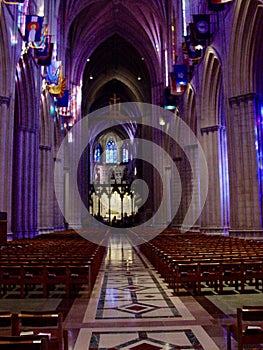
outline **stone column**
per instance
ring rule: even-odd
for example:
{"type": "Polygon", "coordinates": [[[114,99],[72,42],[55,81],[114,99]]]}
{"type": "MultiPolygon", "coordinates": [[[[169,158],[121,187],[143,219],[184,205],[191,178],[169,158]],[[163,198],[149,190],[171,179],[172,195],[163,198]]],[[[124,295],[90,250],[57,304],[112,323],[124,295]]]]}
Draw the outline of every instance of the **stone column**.
{"type": "Polygon", "coordinates": [[[54,210],[53,205],[53,182],[54,184],[53,175],[53,170],[54,164],[52,152],[52,147],[49,145],[40,145],[39,148],[40,153],[39,160],[39,204],[38,208],[39,224],[39,230],[42,232],[49,232],[54,230],[53,214],[54,210]]]}
{"type": "Polygon", "coordinates": [[[0,211],[7,212],[7,233],[11,232],[11,205],[12,183],[12,167],[13,145],[13,118],[10,117],[10,98],[5,96],[0,96],[0,113],[1,117],[0,138],[0,211]]]}
{"type": "Polygon", "coordinates": [[[18,125],[15,130],[14,147],[15,147],[14,151],[13,194],[13,212],[12,229],[15,238],[32,238],[38,233],[37,224],[37,213],[38,175],[38,128],[28,128],[23,125],[18,125]]]}
{"type": "Polygon", "coordinates": [[[223,169],[225,168],[226,156],[224,153],[224,145],[221,144],[222,140],[222,135],[225,131],[224,127],[219,125],[215,125],[213,126],[205,127],[201,128],[201,142],[206,158],[209,174],[208,192],[206,202],[202,212],[201,221],[201,231],[211,233],[224,233],[228,231],[228,222],[226,222],[228,207],[225,198],[225,189],[227,186],[226,180],[223,176],[223,169]]]}
{"type": "Polygon", "coordinates": [[[262,234],[262,224],[261,201],[262,194],[260,191],[258,176],[258,166],[256,144],[256,112],[257,99],[255,93],[251,93],[243,95],[236,96],[229,99],[230,107],[227,125],[229,130],[228,134],[230,135],[228,142],[229,152],[230,199],[230,234],[237,235],[253,236],[258,234],[262,234]]]}

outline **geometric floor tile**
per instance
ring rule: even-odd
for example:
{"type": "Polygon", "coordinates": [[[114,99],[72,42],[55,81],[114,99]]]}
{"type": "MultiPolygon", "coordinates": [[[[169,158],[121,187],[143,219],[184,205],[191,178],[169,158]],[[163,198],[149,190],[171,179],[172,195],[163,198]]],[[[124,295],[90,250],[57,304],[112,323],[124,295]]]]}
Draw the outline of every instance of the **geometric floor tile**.
{"type": "Polygon", "coordinates": [[[106,350],[154,350],[181,350],[185,349],[190,350],[213,350],[218,349],[216,345],[213,342],[204,347],[201,344],[191,329],[181,328],[183,329],[165,330],[145,331],[129,332],[131,331],[126,332],[110,331],[112,332],[98,331],[92,332],[89,344],[89,349],[106,350]],[[108,347],[105,347],[106,343],[108,347]]]}
{"type": "Polygon", "coordinates": [[[126,290],[130,290],[128,291],[134,292],[141,291],[147,289],[147,287],[135,285],[126,285],[126,286],[116,288],[114,289],[126,290]]]}
{"type": "Polygon", "coordinates": [[[129,348],[132,350],[160,350],[163,348],[152,344],[151,344],[144,342],[138,345],[132,346],[129,348]]]}
{"type": "Polygon", "coordinates": [[[157,309],[157,307],[150,305],[138,303],[133,303],[131,304],[130,304],[118,307],[117,309],[123,311],[129,312],[135,314],[139,314],[143,313],[157,309]]]}

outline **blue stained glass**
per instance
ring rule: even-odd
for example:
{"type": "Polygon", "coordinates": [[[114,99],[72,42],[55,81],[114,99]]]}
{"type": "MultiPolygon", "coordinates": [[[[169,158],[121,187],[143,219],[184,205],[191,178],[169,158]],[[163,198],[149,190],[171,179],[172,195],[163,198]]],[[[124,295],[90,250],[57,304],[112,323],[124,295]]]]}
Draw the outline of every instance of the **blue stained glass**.
{"type": "Polygon", "coordinates": [[[95,150],[94,155],[94,162],[95,162],[99,163],[101,160],[101,146],[99,143],[95,150]]]}
{"type": "Polygon", "coordinates": [[[117,152],[117,148],[115,143],[112,139],[110,140],[109,140],[106,146],[106,163],[117,163],[118,159],[117,152]]]}
{"type": "Polygon", "coordinates": [[[124,162],[128,162],[129,158],[129,154],[128,149],[124,148],[123,149],[123,157],[122,161],[124,162]]]}

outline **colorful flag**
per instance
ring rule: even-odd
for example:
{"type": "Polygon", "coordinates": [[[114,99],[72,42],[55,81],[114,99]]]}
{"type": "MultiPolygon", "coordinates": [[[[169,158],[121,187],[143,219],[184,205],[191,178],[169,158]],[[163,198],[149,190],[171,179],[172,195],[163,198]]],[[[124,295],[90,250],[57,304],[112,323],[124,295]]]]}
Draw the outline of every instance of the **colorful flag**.
{"type": "Polygon", "coordinates": [[[176,80],[176,76],[174,72],[173,71],[170,75],[170,85],[171,87],[170,91],[170,95],[181,95],[184,91],[186,87],[186,85],[178,84],[176,80]]]}
{"type": "Polygon", "coordinates": [[[187,85],[188,81],[187,76],[187,66],[185,64],[182,64],[178,65],[174,65],[174,71],[176,83],[180,85],[187,85]]]}
{"type": "Polygon", "coordinates": [[[24,41],[29,42],[36,42],[41,40],[41,36],[42,28],[44,17],[37,16],[33,15],[26,15],[26,21],[25,32],[24,41]]]}
{"type": "Polygon", "coordinates": [[[191,43],[195,46],[199,45],[206,46],[206,39],[202,39],[198,38],[198,34],[197,29],[195,23],[189,23],[189,25],[190,35],[185,37],[186,38],[189,40],[191,40],[191,43]]]}
{"type": "Polygon", "coordinates": [[[190,59],[193,60],[199,60],[202,56],[202,49],[198,49],[194,48],[197,47],[193,44],[192,37],[193,36],[186,36],[185,39],[186,46],[188,51],[187,50],[190,59]]]}
{"type": "Polygon", "coordinates": [[[225,4],[229,2],[232,2],[232,0],[208,0],[208,10],[211,11],[221,11],[225,9],[225,4]]]}
{"type": "Polygon", "coordinates": [[[199,40],[205,39],[209,39],[210,37],[210,15],[206,14],[195,14],[197,15],[193,15],[194,24],[196,29],[196,38],[199,40]]]}
{"type": "Polygon", "coordinates": [[[37,62],[40,66],[49,66],[51,64],[52,56],[53,49],[54,45],[54,43],[50,43],[50,45],[49,52],[47,57],[43,57],[38,59],[37,62]]]}
{"type": "Polygon", "coordinates": [[[58,98],[62,97],[66,88],[66,79],[67,78],[63,77],[62,66],[61,67],[59,70],[58,84],[56,85],[53,84],[49,85],[48,84],[48,89],[51,94],[56,95],[57,99],[58,98]]]}
{"type": "Polygon", "coordinates": [[[232,2],[232,0],[210,0],[211,4],[224,4],[230,2],[232,2]]]}
{"type": "Polygon", "coordinates": [[[48,84],[51,84],[58,85],[59,73],[60,73],[61,65],[61,61],[51,61],[51,64],[47,67],[47,71],[46,80],[48,84]]]}
{"type": "Polygon", "coordinates": [[[2,1],[6,4],[23,4],[25,0],[4,0],[2,1]]]}
{"type": "Polygon", "coordinates": [[[63,96],[58,98],[57,99],[57,107],[68,107],[69,97],[69,90],[65,90],[63,96]]]}
{"type": "MultiPolygon", "coordinates": [[[[51,42],[51,35],[46,35],[44,39],[44,45],[42,47],[38,48],[35,47],[34,53],[34,57],[37,59],[47,59],[50,55],[50,51],[52,47],[51,42]]],[[[52,52],[51,53],[52,55],[52,52]]]]}
{"type": "Polygon", "coordinates": [[[212,0],[208,0],[208,10],[211,11],[221,11],[225,9],[225,4],[221,3],[222,4],[213,3],[212,0]]]}
{"type": "Polygon", "coordinates": [[[173,110],[177,107],[178,103],[176,96],[175,95],[177,94],[171,94],[171,89],[167,87],[164,91],[164,108],[169,110],[173,110]]]}

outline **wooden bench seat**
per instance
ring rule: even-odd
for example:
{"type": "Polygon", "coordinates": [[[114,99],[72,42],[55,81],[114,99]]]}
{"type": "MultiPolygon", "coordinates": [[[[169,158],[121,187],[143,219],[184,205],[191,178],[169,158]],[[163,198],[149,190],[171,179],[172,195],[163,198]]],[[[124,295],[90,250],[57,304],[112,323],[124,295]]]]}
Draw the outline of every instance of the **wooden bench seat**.
{"type": "Polygon", "coordinates": [[[243,350],[244,345],[252,345],[250,344],[257,345],[263,343],[263,309],[258,307],[254,308],[237,308],[237,318],[236,323],[227,326],[227,350],[231,350],[231,336],[237,341],[238,345],[238,350],[243,350]]]}

